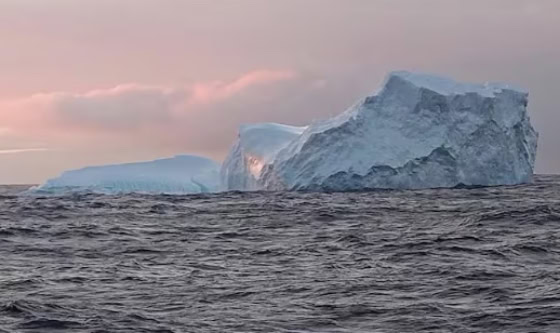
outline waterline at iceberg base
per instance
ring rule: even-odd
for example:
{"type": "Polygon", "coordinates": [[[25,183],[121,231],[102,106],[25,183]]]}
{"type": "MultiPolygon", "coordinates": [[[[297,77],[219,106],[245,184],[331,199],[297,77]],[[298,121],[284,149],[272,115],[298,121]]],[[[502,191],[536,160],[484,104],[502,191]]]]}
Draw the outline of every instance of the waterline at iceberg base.
{"type": "MultiPolygon", "coordinates": [[[[215,172],[216,164],[208,163],[208,172],[204,172],[198,167],[190,170],[185,165],[183,173],[173,173],[173,179],[169,179],[162,169],[161,176],[167,181],[188,182],[189,186],[171,187],[174,192],[194,193],[235,190],[287,190],[338,191],[380,189],[413,189],[466,186],[492,186],[528,183],[532,181],[538,135],[531,125],[527,110],[528,93],[504,84],[478,84],[460,83],[450,79],[430,75],[405,72],[394,72],[388,75],[379,93],[365,98],[338,116],[303,127],[298,127],[268,123],[241,126],[238,138],[221,167],[220,172],[215,172]],[[197,175],[203,172],[203,179],[194,181],[193,172],[197,175]]],[[[165,187],[152,185],[144,190],[141,185],[127,187],[133,191],[167,193],[165,187]]],[[[72,180],[63,174],[56,182],[72,186],[72,180]]],[[[87,173],[80,180],[80,187],[87,187],[87,173]]],[[[105,179],[112,184],[119,184],[119,179],[111,180],[112,174],[105,179]]],[[[152,180],[157,182],[158,170],[153,170],[152,180]]],[[[49,188],[50,180],[42,188],[49,188]]],[[[93,177],[91,187],[95,186],[93,177]]]]}

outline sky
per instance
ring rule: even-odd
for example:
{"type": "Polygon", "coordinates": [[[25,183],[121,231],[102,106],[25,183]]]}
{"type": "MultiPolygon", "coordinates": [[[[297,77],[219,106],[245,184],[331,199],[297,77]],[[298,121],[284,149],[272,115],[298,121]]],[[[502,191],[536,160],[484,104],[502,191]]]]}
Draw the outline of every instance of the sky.
{"type": "Polygon", "coordinates": [[[184,153],[201,154],[220,161],[225,157],[240,124],[268,121],[302,125],[340,113],[357,100],[377,90],[387,73],[394,70],[409,70],[439,74],[470,82],[503,81],[522,87],[530,92],[529,113],[533,124],[540,134],[536,173],[560,173],[560,106],[558,102],[560,70],[560,0],[161,0],[0,0],[0,184],[36,184],[65,170],[91,165],[148,160],[184,153]]]}

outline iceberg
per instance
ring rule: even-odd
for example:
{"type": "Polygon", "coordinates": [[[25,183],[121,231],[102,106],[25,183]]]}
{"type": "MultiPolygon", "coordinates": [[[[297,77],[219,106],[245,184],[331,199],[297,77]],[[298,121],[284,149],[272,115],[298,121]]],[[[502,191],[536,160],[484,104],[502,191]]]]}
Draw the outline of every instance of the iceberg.
{"type": "Polygon", "coordinates": [[[57,178],[51,179],[44,184],[31,190],[34,193],[63,193],[71,191],[89,191],[108,194],[136,192],[154,194],[182,194],[215,192],[219,190],[220,184],[219,171],[221,166],[212,160],[202,157],[190,155],[179,155],[175,157],[144,162],[89,167],[65,172],[57,178]]]}
{"type": "Polygon", "coordinates": [[[379,92],[366,97],[337,116],[302,127],[271,123],[249,124],[240,126],[238,137],[222,165],[203,157],[186,155],[146,162],[91,167],[66,172],[31,191],[43,193],[54,193],[83,190],[104,193],[117,193],[130,192],[175,194],[202,193],[232,190],[248,191],[269,190],[347,191],[373,189],[410,189],[513,185],[531,182],[537,150],[538,133],[533,128],[527,111],[528,92],[502,83],[473,84],[457,82],[451,79],[432,75],[400,71],[389,74],[379,92]]]}
{"type": "Polygon", "coordinates": [[[306,127],[299,127],[270,123],[260,123],[262,124],[242,125],[239,130],[238,140],[231,149],[222,166],[221,171],[221,181],[223,190],[257,190],[261,189],[259,183],[264,166],[273,162],[278,152],[303,133],[306,127]]]}
{"type": "Polygon", "coordinates": [[[317,190],[340,191],[372,189],[413,189],[468,186],[484,186],[513,185],[531,182],[536,154],[538,134],[531,125],[527,111],[528,93],[503,83],[469,84],[438,76],[400,71],[389,73],[380,92],[365,98],[338,116],[305,127],[293,128],[282,125],[267,124],[241,127],[238,139],[222,167],[221,175],[223,186],[229,190],[317,190]]]}

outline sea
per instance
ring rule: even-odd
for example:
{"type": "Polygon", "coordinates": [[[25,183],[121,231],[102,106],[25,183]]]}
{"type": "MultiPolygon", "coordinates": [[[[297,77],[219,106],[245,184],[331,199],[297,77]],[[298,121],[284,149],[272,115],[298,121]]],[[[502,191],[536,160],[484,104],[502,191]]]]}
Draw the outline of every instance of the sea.
{"type": "Polygon", "coordinates": [[[24,194],[25,186],[0,186],[0,332],[146,333],[213,332],[514,332],[560,332],[560,176],[536,176],[534,184],[508,187],[331,193],[281,192],[226,193],[195,195],[105,195],[90,193],[46,196],[24,194]]]}

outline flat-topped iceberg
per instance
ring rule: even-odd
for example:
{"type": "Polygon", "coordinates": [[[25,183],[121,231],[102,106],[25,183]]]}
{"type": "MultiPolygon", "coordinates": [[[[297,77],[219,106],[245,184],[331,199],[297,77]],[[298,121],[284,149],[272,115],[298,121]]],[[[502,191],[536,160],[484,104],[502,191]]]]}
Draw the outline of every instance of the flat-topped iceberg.
{"type": "Polygon", "coordinates": [[[269,124],[255,126],[261,130],[254,132],[254,139],[246,140],[247,127],[241,129],[239,138],[222,168],[222,180],[226,189],[245,190],[332,190],[340,191],[368,189],[413,189],[446,187],[512,185],[530,182],[532,178],[538,135],[531,125],[527,112],[528,93],[504,84],[467,84],[440,77],[406,72],[394,72],[389,75],[379,93],[367,97],[338,116],[294,131],[269,146],[265,139],[284,132],[269,124]],[[255,144],[264,152],[265,157],[252,158],[255,144]]]}
{"type": "Polygon", "coordinates": [[[65,172],[60,176],[49,180],[44,184],[32,190],[32,192],[45,193],[63,193],[69,191],[89,191],[101,193],[122,193],[133,192],[157,194],[179,194],[217,192],[220,186],[219,171],[219,164],[207,158],[189,155],[180,155],[172,158],[162,159],[153,161],[91,167],[65,172]]]}

